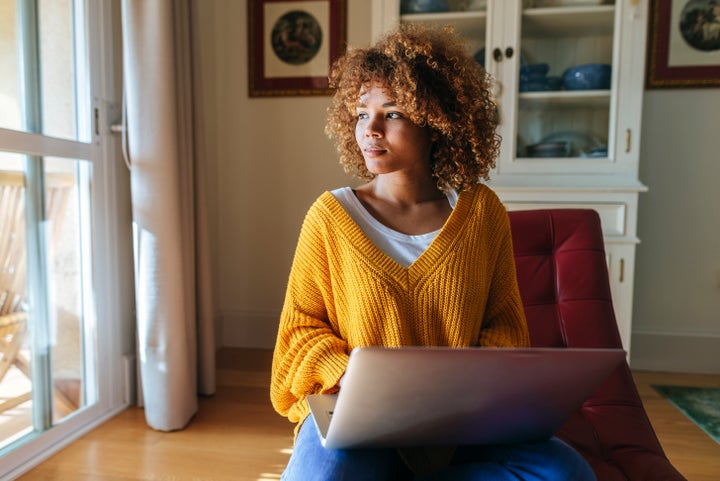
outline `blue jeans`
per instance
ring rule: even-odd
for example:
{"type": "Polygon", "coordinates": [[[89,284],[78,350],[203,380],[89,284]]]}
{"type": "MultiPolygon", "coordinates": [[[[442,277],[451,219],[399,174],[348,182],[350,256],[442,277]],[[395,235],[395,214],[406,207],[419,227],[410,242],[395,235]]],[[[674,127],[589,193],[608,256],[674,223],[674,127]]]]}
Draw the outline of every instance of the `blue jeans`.
{"type": "Polygon", "coordinates": [[[309,416],[300,428],[290,460],[281,478],[282,481],[402,481],[406,480],[439,481],[447,480],[462,481],[595,481],[596,477],[588,464],[573,448],[556,438],[543,442],[500,446],[462,446],[456,450],[449,466],[427,476],[417,477],[407,468],[396,449],[368,449],[330,450],[322,447],[313,419],[309,416]]]}

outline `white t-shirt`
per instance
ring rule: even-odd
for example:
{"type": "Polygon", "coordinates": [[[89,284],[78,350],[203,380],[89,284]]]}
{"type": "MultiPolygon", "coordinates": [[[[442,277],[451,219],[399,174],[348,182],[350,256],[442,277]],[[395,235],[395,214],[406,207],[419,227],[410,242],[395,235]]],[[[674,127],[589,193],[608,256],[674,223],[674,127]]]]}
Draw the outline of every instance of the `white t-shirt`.
{"type": "MultiPolygon", "coordinates": [[[[435,238],[440,230],[418,235],[408,235],[394,230],[386,226],[373,217],[364,207],[350,187],[341,187],[331,192],[349,215],[377,247],[383,252],[405,268],[409,267],[429,246],[435,238]]],[[[448,201],[453,209],[457,203],[457,192],[451,190],[448,194],[448,201]]]]}

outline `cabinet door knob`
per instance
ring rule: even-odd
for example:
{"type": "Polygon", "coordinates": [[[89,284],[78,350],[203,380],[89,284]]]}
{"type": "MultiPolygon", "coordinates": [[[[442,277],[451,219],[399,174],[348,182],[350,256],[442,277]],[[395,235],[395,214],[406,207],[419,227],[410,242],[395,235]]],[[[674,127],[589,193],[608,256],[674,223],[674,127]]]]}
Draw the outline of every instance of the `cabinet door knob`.
{"type": "Polygon", "coordinates": [[[508,59],[513,57],[514,51],[512,47],[507,47],[505,51],[505,55],[508,59]]]}
{"type": "Polygon", "coordinates": [[[500,48],[495,48],[493,51],[493,57],[495,61],[501,61],[503,57],[502,50],[501,52],[500,48]]]}

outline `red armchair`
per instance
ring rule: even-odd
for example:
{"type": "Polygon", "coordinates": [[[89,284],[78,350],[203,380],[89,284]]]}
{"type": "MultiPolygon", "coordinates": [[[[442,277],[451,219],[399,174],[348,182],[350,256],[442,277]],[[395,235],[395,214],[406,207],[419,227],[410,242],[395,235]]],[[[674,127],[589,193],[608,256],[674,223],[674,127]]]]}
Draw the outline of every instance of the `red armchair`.
{"type": "MultiPolygon", "coordinates": [[[[559,209],[553,210],[518,211],[509,212],[519,286],[528,322],[532,346],[540,347],[616,348],[621,345],[612,303],[599,215],[593,210],[559,209]]],[[[615,371],[559,432],[558,436],[573,446],[588,460],[600,481],[680,481],[685,479],[671,464],[665,455],[646,414],[629,369],[627,362],[615,371]]]]}

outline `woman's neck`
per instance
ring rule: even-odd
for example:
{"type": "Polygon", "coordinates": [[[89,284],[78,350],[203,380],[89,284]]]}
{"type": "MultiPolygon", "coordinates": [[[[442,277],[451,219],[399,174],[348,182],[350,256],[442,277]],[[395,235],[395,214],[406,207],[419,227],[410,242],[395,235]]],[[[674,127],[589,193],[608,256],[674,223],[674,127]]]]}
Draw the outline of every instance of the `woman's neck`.
{"type": "Polygon", "coordinates": [[[426,179],[407,179],[401,176],[385,175],[379,175],[374,179],[358,189],[360,196],[372,198],[400,207],[404,206],[409,207],[428,202],[432,202],[447,198],[445,194],[438,188],[433,178],[429,177],[426,179]]]}
{"type": "Polygon", "coordinates": [[[357,198],[371,215],[380,222],[394,230],[410,235],[425,234],[439,229],[444,225],[452,210],[445,194],[439,190],[431,179],[427,182],[421,182],[415,181],[407,183],[400,181],[396,178],[390,178],[383,176],[379,176],[368,183],[360,187],[356,191],[357,198]]]}

